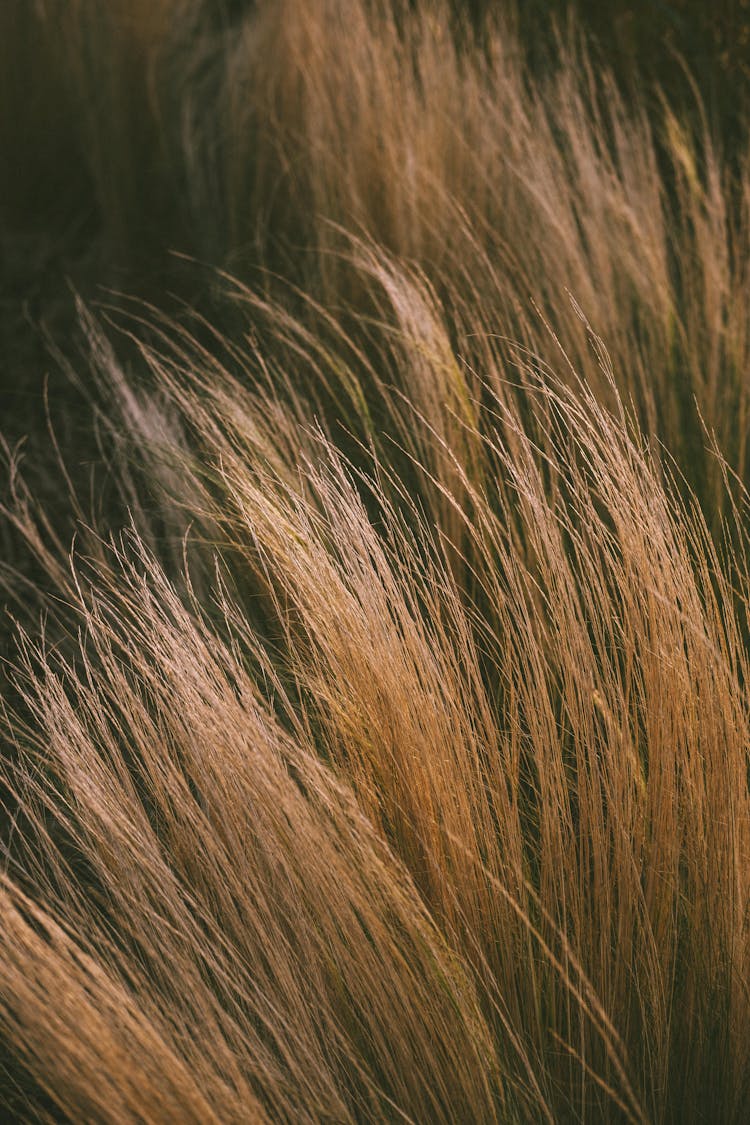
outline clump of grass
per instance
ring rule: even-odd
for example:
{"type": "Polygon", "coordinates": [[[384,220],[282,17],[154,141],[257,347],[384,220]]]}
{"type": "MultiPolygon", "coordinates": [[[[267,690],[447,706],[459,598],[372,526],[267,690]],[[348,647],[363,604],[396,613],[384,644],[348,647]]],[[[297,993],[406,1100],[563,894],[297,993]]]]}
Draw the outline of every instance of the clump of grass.
{"type": "Polygon", "coordinates": [[[220,638],[196,607],[185,609],[151,557],[135,543],[112,553],[109,581],[99,563],[92,579],[72,572],[68,589],[86,636],[74,665],[25,640],[21,684],[28,718],[5,716],[18,758],[12,781],[22,830],[3,892],[8,921],[4,934],[1,1018],[5,1040],[51,1100],[73,1121],[88,1112],[109,1120],[299,1120],[389,1118],[392,1108],[413,1119],[497,1119],[493,1096],[500,1070],[471,979],[425,912],[407,872],[379,840],[345,784],[321,764],[303,718],[295,714],[272,665],[251,676],[245,636],[220,638]],[[24,895],[17,880],[33,887],[35,903],[24,895]]]}
{"type": "MultiPolygon", "coordinates": [[[[316,382],[344,396],[356,385],[355,342],[340,324],[338,351],[308,345],[332,334],[330,313],[317,332],[258,298],[277,347],[244,354],[254,391],[176,327],[144,351],[159,391],[149,407],[122,391],[132,427],[148,416],[150,469],[194,523],[185,556],[205,581],[216,558],[213,601],[170,582],[138,537],[97,551],[86,574],[52,565],[80,637],[65,658],[23,641],[22,709],[5,720],[17,761],[8,779],[24,818],[12,869],[53,921],[106,975],[107,989],[127,988],[136,1018],[184,1061],[220,1119],[233,1119],[250,1095],[273,1117],[504,1119],[741,1120],[747,1096],[748,849],[746,571],[742,555],[721,557],[695,501],[683,499],[624,407],[610,413],[582,383],[573,390],[519,352],[512,370],[501,352],[470,376],[450,347],[441,302],[397,263],[372,251],[361,271],[378,277],[394,313],[368,336],[401,389],[373,379],[362,387],[361,430],[377,412],[381,425],[347,458],[335,447],[333,419],[316,421],[316,382]],[[297,379],[287,366],[295,342],[297,379]]],[[[38,1058],[12,1018],[22,980],[10,973],[4,989],[6,1039],[48,1093],[58,1088],[50,1054],[38,1058]]],[[[15,517],[32,545],[37,534],[29,506],[15,517]]],[[[32,1042],[46,1042],[45,1008],[36,1008],[32,1042]]],[[[74,947],[47,937],[57,965],[74,947]]]]}
{"type": "Polygon", "coordinates": [[[533,87],[516,39],[496,20],[454,37],[445,4],[285,0],[210,21],[207,7],[183,1],[100,10],[84,1],[25,10],[53,65],[44,97],[57,98],[111,247],[137,233],[158,253],[161,220],[241,271],[251,262],[284,267],[288,281],[230,285],[231,337],[205,319],[111,309],[108,332],[80,305],[128,529],[110,532],[72,500],[80,531],[73,553],[24,485],[14,460],[4,522],[33,555],[42,628],[27,613],[32,582],[2,572],[21,621],[0,724],[6,744],[0,772],[11,829],[3,838],[0,1018],[7,1111],[33,1119],[210,1120],[743,1122],[750,1097],[749,791],[747,484],[748,176],[731,179],[707,130],[698,138],[665,106],[659,127],[592,70],[582,47],[560,46],[555,71],[533,87]],[[138,196],[146,170],[153,195],[138,196]]]}

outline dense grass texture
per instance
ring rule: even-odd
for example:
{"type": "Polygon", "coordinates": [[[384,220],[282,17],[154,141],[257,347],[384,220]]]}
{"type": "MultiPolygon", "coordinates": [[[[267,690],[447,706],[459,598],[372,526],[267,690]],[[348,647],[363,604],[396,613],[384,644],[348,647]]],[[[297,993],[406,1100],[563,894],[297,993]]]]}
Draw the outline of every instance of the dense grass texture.
{"type": "MultiPolygon", "coordinates": [[[[746,1122],[750,1107],[750,643],[747,515],[750,181],[743,152],[726,161],[709,130],[689,125],[661,98],[627,103],[573,34],[558,44],[550,72],[532,81],[511,16],[469,27],[443,1],[287,0],[214,9],[191,0],[105,5],[42,0],[17,10],[0,43],[14,60],[47,59],[47,79],[23,124],[5,105],[1,145],[9,153],[57,106],[75,163],[44,223],[92,224],[87,236],[114,263],[131,255],[164,270],[166,248],[184,250],[228,271],[210,274],[220,315],[119,298],[76,308],[88,351],[87,373],[58,345],[95,405],[99,441],[119,499],[94,519],[54,442],[76,537],[37,503],[16,451],[8,449],[3,534],[29,562],[0,571],[16,640],[0,712],[2,789],[7,818],[0,883],[0,1105],[19,1121],[185,1122],[746,1122]]],[[[6,225],[29,222],[27,194],[8,186],[1,202],[6,225]]]]}

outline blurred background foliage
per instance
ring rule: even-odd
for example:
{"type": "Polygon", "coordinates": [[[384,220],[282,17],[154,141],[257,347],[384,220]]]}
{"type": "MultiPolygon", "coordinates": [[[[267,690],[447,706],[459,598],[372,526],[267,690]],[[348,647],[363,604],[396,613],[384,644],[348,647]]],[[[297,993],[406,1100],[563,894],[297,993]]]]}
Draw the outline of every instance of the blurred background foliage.
{"type": "MultiPolygon", "coordinates": [[[[164,181],[165,154],[157,141],[164,104],[156,79],[170,85],[168,52],[182,52],[192,42],[228,42],[257,0],[111,0],[106,5],[86,5],[86,0],[5,0],[0,7],[0,152],[6,155],[0,173],[0,234],[39,229],[69,232],[101,221],[102,212],[116,216],[123,229],[112,232],[114,241],[134,252],[158,242],[175,244],[175,184],[164,181]],[[104,153],[93,129],[86,129],[86,119],[95,117],[98,108],[87,103],[92,85],[100,90],[102,101],[116,110],[109,123],[104,153]],[[110,41],[117,49],[97,53],[89,48],[110,41]],[[87,6],[85,25],[70,14],[87,6]],[[87,26],[86,41],[80,40],[80,27],[87,26]],[[121,167],[112,157],[120,152],[121,167]]],[[[584,37],[597,63],[614,73],[625,93],[648,99],[661,90],[676,111],[702,126],[704,112],[711,131],[730,157],[743,144],[750,79],[750,0],[496,0],[454,0],[458,27],[467,23],[480,27],[487,12],[504,12],[516,24],[533,69],[541,72],[553,65],[559,38],[584,37]]],[[[200,93],[201,72],[210,69],[210,58],[195,54],[196,90],[200,93]]],[[[170,90],[170,96],[182,97],[183,90],[170,90]]]]}
{"type": "MultiPolygon", "coordinates": [[[[87,410],[59,408],[73,393],[48,353],[48,337],[69,350],[77,334],[71,288],[90,300],[106,289],[139,294],[162,305],[175,293],[189,303],[205,303],[206,273],[198,275],[168,251],[178,250],[206,264],[238,269],[239,251],[221,202],[233,188],[227,169],[233,156],[206,106],[219,106],[227,119],[237,108],[221,87],[221,59],[230,56],[259,0],[3,0],[0,4],[0,430],[11,443],[29,434],[29,448],[47,445],[41,380],[49,378],[48,395],[62,444],[96,459],[87,410]]],[[[454,0],[457,28],[480,27],[485,14],[499,13],[515,23],[534,78],[554,69],[558,42],[585,42],[592,51],[594,77],[611,70],[624,92],[651,105],[658,140],[661,93],[699,135],[706,123],[728,165],[741,165],[746,149],[747,98],[750,87],[750,0],[458,0],[454,0]]],[[[239,156],[253,164],[252,136],[239,156]]],[[[431,0],[391,0],[396,7],[427,3],[431,0]]],[[[284,272],[286,262],[270,262],[271,267],[284,272]]],[[[237,136],[248,132],[240,119],[237,136]]],[[[252,181],[252,166],[242,173],[252,181]]],[[[251,254],[242,263],[252,268],[251,254]]]]}
{"type": "MultiPolygon", "coordinates": [[[[658,86],[673,104],[690,114],[698,112],[695,94],[699,93],[715,135],[733,145],[740,139],[750,86],[750,0],[544,0],[517,0],[513,10],[532,59],[545,60],[556,29],[563,30],[575,25],[589,37],[602,60],[615,72],[625,92],[645,94],[658,86]]],[[[494,0],[469,0],[468,5],[457,3],[479,21],[494,0]]]]}
{"type": "Polygon", "coordinates": [[[750,88],[750,0],[521,0],[454,0],[458,19],[480,26],[488,11],[508,10],[518,26],[531,62],[539,67],[549,66],[559,34],[583,35],[604,66],[613,71],[626,93],[644,95],[658,86],[672,103],[689,114],[697,113],[696,92],[700,97],[714,133],[735,142],[738,138],[750,88]]]}

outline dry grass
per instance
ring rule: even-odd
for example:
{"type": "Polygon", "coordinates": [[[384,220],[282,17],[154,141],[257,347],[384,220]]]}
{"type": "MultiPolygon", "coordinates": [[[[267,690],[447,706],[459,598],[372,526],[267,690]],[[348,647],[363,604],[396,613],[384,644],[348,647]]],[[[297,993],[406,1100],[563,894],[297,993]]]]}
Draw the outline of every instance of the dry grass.
{"type": "MultiPolygon", "coordinates": [[[[129,526],[111,536],[84,521],[72,554],[14,471],[4,517],[44,575],[44,627],[24,622],[3,714],[3,781],[14,820],[5,840],[0,1008],[6,1107],[22,1119],[127,1121],[515,1121],[744,1122],[750,1102],[750,843],[746,445],[749,179],[731,182],[708,136],[696,140],[665,108],[662,136],[570,47],[548,80],[530,88],[516,40],[496,25],[458,47],[443,6],[286,1],[184,40],[182,56],[165,30],[169,5],[132,6],[115,39],[141,76],[144,118],[125,79],[74,120],[113,242],[160,213],[138,199],[141,143],[176,190],[183,217],[216,205],[195,238],[218,239],[223,259],[289,264],[290,287],[227,285],[226,302],[240,328],[229,339],[197,317],[187,327],[150,310],[111,311],[107,331],[82,307],[129,526]],[[200,57],[222,61],[200,88],[208,99],[175,130],[166,76],[200,57]],[[121,364],[109,340],[126,331],[131,365],[121,364]],[[221,144],[205,147],[209,122],[222,122],[221,144]]],[[[86,5],[41,8],[62,18],[81,90],[91,90],[80,33],[104,35],[86,5]]],[[[28,587],[7,574],[8,596],[28,604],[28,587]]]]}
{"type": "Polygon", "coordinates": [[[489,17],[481,42],[452,34],[448,0],[412,5],[396,0],[282,0],[278,3],[209,6],[194,0],[169,0],[147,5],[13,1],[1,13],[0,41],[8,52],[0,143],[9,169],[0,206],[6,225],[37,204],[42,185],[54,185],[52,203],[67,200],[69,219],[95,216],[113,256],[163,263],[166,249],[178,249],[241,272],[262,263],[293,277],[327,303],[365,301],[341,259],[341,228],[363,235],[424,270],[439,292],[480,307],[495,329],[555,359],[550,337],[540,340],[531,300],[542,310],[578,371],[599,394],[606,393],[582,323],[563,294],[570,292],[607,345],[624,402],[634,401],[643,430],[675,452],[708,511],[719,511],[727,498],[722,475],[704,449],[708,431],[744,482],[750,478],[746,372],[749,344],[750,181],[743,152],[733,154],[731,175],[707,127],[696,134],[655,101],[623,103],[610,76],[592,64],[573,35],[564,40],[546,74],[531,77],[509,15],[489,17]],[[28,74],[45,75],[30,97],[28,74]]]}

